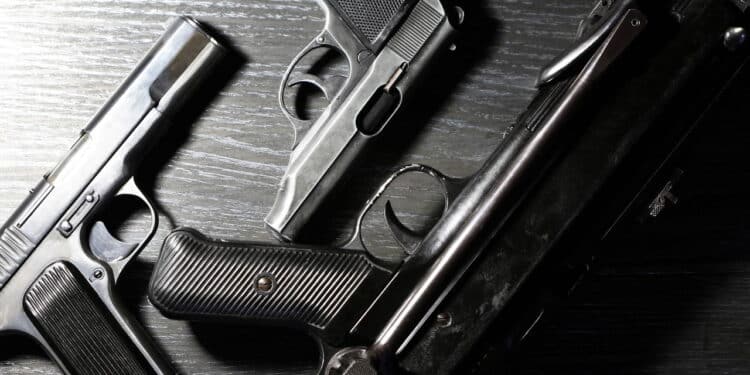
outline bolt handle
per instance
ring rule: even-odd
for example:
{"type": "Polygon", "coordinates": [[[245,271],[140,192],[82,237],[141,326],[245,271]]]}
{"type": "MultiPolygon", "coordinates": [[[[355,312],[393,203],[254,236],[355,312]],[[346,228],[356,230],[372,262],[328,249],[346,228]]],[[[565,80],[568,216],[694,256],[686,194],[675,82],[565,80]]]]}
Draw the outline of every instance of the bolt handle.
{"type": "Polygon", "coordinates": [[[87,280],[74,266],[66,262],[57,262],[47,268],[25,293],[23,305],[28,317],[41,335],[40,341],[45,348],[67,374],[91,375],[100,374],[166,374],[171,372],[166,364],[159,361],[159,357],[143,338],[141,333],[115,307],[109,306],[99,296],[91,284],[105,282],[100,279],[87,280]]]}
{"type": "Polygon", "coordinates": [[[331,344],[336,344],[342,341],[357,319],[377,296],[391,277],[391,272],[375,264],[367,253],[362,251],[268,244],[234,243],[211,240],[192,229],[180,228],[167,235],[153,274],[149,289],[149,299],[165,316],[176,319],[200,321],[223,321],[230,320],[303,329],[331,344]]]}

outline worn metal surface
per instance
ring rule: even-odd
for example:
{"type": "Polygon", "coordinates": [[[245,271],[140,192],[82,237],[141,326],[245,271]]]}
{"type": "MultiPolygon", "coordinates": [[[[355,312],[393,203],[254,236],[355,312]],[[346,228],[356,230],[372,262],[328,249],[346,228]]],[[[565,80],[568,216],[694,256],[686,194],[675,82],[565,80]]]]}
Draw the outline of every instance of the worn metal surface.
{"type": "MultiPolygon", "coordinates": [[[[0,79],[0,217],[7,217],[43,173],[64,154],[79,131],[160,34],[168,17],[186,13],[206,21],[230,37],[250,61],[187,135],[170,139],[153,159],[154,167],[139,174],[142,186],[151,191],[162,212],[161,228],[135,264],[127,269],[117,291],[183,374],[287,374],[313,367],[314,346],[302,336],[270,329],[194,325],[165,319],[145,300],[147,279],[163,238],[173,226],[190,226],[217,238],[272,241],[262,221],[273,203],[276,188],[288,160],[294,132],[277,106],[278,82],[291,58],[322,26],[323,16],[313,0],[241,1],[63,1],[45,0],[21,2],[1,0],[0,79]]],[[[434,89],[414,119],[401,126],[414,129],[380,147],[358,176],[365,179],[351,185],[351,196],[366,195],[380,173],[405,162],[426,162],[452,175],[467,175],[481,164],[528,102],[540,67],[569,44],[575,35],[578,20],[589,10],[590,0],[518,1],[476,1],[481,12],[467,15],[467,25],[473,25],[472,33],[483,36],[462,49],[470,56],[457,63],[468,71],[449,96],[441,80],[433,80],[434,89]]],[[[59,370],[31,342],[14,337],[0,338],[0,372],[7,374],[56,374],[59,370]]],[[[433,190],[404,182],[389,192],[400,215],[411,225],[427,222],[443,198],[433,190]]],[[[735,316],[742,308],[719,301],[702,305],[709,313],[704,321],[717,329],[703,331],[708,344],[722,341],[710,332],[727,333],[732,323],[723,326],[713,316],[735,316]],[[735,306],[733,313],[719,313],[735,306]]],[[[689,346],[689,353],[668,355],[660,368],[677,368],[688,357],[698,366],[709,366],[708,357],[722,353],[689,346]]],[[[379,218],[372,218],[366,240],[383,247],[397,249],[379,218]]],[[[323,223],[334,228],[332,236],[347,226],[358,207],[350,202],[323,223]]],[[[586,361],[598,348],[568,353],[572,372],[596,369],[586,361]]],[[[550,354],[542,348],[528,353],[524,360],[539,369],[550,354]]],[[[137,236],[147,220],[139,218],[122,230],[123,236],[137,236]]],[[[655,325],[670,326],[670,314],[655,315],[655,325]]],[[[731,285],[741,291],[744,277],[731,285]]],[[[648,341],[648,329],[637,339],[648,341]]],[[[611,356],[617,356],[617,347],[611,347],[611,356]]],[[[741,343],[739,332],[733,342],[741,343]]]]}

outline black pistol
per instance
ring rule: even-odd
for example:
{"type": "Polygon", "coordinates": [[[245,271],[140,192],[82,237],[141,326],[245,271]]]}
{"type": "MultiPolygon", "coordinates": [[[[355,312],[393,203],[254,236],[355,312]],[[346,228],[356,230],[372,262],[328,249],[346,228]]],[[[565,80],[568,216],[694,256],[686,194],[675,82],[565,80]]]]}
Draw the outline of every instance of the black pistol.
{"type": "Polygon", "coordinates": [[[154,206],[135,184],[133,177],[148,150],[155,145],[187,103],[206,86],[228,54],[227,50],[194,19],[182,16],[176,19],[85,128],[67,154],[39,183],[0,229],[0,331],[22,333],[34,338],[66,374],[169,374],[174,372],[144,332],[126,312],[114,292],[114,286],[127,264],[136,257],[157,229],[157,216],[154,206]],[[117,240],[99,219],[116,198],[130,195],[144,202],[150,210],[152,221],[150,232],[140,243],[128,243],[117,240]]]}
{"type": "MultiPolygon", "coordinates": [[[[654,115],[647,124],[632,124],[622,111],[651,113],[654,102],[640,103],[640,97],[671,99],[678,88],[712,61],[716,61],[715,50],[722,49],[722,33],[745,16],[729,1],[697,0],[691,1],[599,0],[579,29],[578,41],[541,71],[538,83],[539,92],[507,136],[474,176],[464,179],[451,178],[432,168],[420,165],[405,166],[389,178],[365,206],[350,241],[346,245],[327,249],[301,246],[215,241],[187,228],[175,231],[166,239],[151,282],[149,298],[167,317],[206,321],[233,321],[300,327],[319,339],[323,353],[319,374],[396,374],[399,362],[447,296],[456,291],[458,282],[472,266],[495,236],[505,234],[510,218],[531,201],[525,198],[543,185],[538,183],[556,168],[549,168],[586,133],[605,132],[613,151],[600,153],[612,158],[606,169],[593,172],[583,181],[599,188],[614,169],[620,167],[623,154],[649,128],[668,128],[673,124],[661,122],[654,115]],[[395,264],[373,257],[361,242],[361,221],[388,185],[401,174],[413,172],[430,174],[444,188],[446,208],[441,218],[424,237],[416,235],[400,222],[390,205],[386,205],[386,221],[405,250],[403,258],[395,264]],[[654,76],[661,78],[652,96],[635,91],[631,100],[607,101],[620,87],[639,88],[655,82],[654,76]],[[612,107],[597,108],[602,101],[612,107]]],[[[507,285],[488,285],[509,300],[539,265],[539,258],[520,259],[526,254],[502,254],[501,260],[515,259],[507,285]]],[[[456,334],[443,337],[455,341],[442,344],[455,349],[456,334]]],[[[582,195],[594,194],[587,187],[577,186],[582,195]]],[[[572,193],[564,199],[572,201],[580,197],[572,193]]],[[[601,144],[585,144],[594,149],[601,144]]],[[[564,220],[573,220],[574,212],[564,220]]]]}

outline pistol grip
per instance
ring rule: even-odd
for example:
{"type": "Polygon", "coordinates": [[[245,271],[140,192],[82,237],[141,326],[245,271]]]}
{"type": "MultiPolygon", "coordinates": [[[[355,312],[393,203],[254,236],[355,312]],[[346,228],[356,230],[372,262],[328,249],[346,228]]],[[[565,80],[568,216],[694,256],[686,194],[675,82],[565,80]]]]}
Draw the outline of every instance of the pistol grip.
{"type": "Polygon", "coordinates": [[[150,284],[149,297],[154,305],[165,315],[172,318],[204,321],[237,320],[258,324],[287,326],[306,330],[328,342],[337,342],[346,335],[356,320],[380,292],[391,277],[391,273],[373,263],[365,252],[348,250],[321,249],[262,244],[216,242],[209,240],[193,230],[179,228],[166,238],[150,284]]]}
{"type": "Polygon", "coordinates": [[[116,317],[112,314],[83,276],[72,266],[64,262],[58,262],[48,267],[26,292],[23,302],[24,308],[30,319],[43,338],[43,343],[53,357],[67,373],[84,375],[109,374],[166,374],[172,372],[166,364],[159,361],[153,351],[128,322],[117,321],[123,317],[118,312],[116,317]]]}

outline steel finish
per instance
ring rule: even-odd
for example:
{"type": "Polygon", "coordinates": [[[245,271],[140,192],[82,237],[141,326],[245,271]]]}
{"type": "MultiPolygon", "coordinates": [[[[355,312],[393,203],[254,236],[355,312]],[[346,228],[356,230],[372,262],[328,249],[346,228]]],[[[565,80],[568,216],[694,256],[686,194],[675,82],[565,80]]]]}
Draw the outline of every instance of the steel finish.
{"type": "MultiPolygon", "coordinates": [[[[85,368],[95,363],[79,356],[85,355],[106,360],[110,346],[90,346],[85,352],[65,350],[67,346],[88,342],[88,336],[100,334],[73,328],[77,326],[89,326],[92,331],[106,323],[110,338],[103,341],[126,351],[135,350],[133,357],[142,359],[149,373],[165,374],[174,372],[133,320],[129,317],[114,294],[114,285],[126,264],[136,256],[156,231],[156,209],[134,183],[133,174],[148,149],[166,129],[183,106],[209,79],[229,52],[196,21],[186,16],[175,20],[133,71],[81,132],[81,136],[61,162],[49,172],[0,229],[0,332],[12,331],[27,334],[39,342],[65,373],[101,373],[107,369],[85,368]],[[152,226],[146,238],[138,244],[125,244],[115,239],[96,218],[114,198],[127,195],[134,196],[147,204],[152,216],[152,226]],[[76,304],[98,313],[81,315],[83,320],[50,328],[48,312],[63,311],[76,304]],[[41,277],[49,269],[64,269],[66,277],[41,277]],[[69,305],[57,305],[67,298],[69,305]],[[43,280],[63,280],[54,283],[43,280]],[[47,308],[58,306],[56,311],[47,308]]],[[[112,373],[135,370],[124,363],[112,373]]]]}
{"type": "Polygon", "coordinates": [[[440,0],[423,0],[416,2],[405,2],[404,12],[398,13],[391,22],[399,27],[393,27],[380,49],[370,49],[344,21],[333,6],[324,0],[318,0],[327,15],[325,30],[318,36],[295,58],[284,76],[279,92],[279,101],[283,112],[295,128],[295,143],[288,167],[281,181],[275,202],[265,221],[268,228],[277,238],[286,241],[293,241],[313,213],[334,188],[345,179],[357,156],[361,154],[367,143],[380,134],[414,93],[417,85],[442,53],[448,51],[456,32],[440,0]],[[349,77],[335,76],[326,80],[307,74],[292,76],[296,66],[312,51],[321,48],[332,48],[344,54],[349,66],[349,77]],[[286,90],[303,82],[313,84],[321,89],[330,100],[330,104],[315,122],[302,120],[292,113],[286,102],[286,90]],[[359,117],[365,115],[373,99],[385,88],[398,92],[395,107],[373,111],[382,111],[383,122],[375,133],[363,132],[358,125],[359,117]]]}

